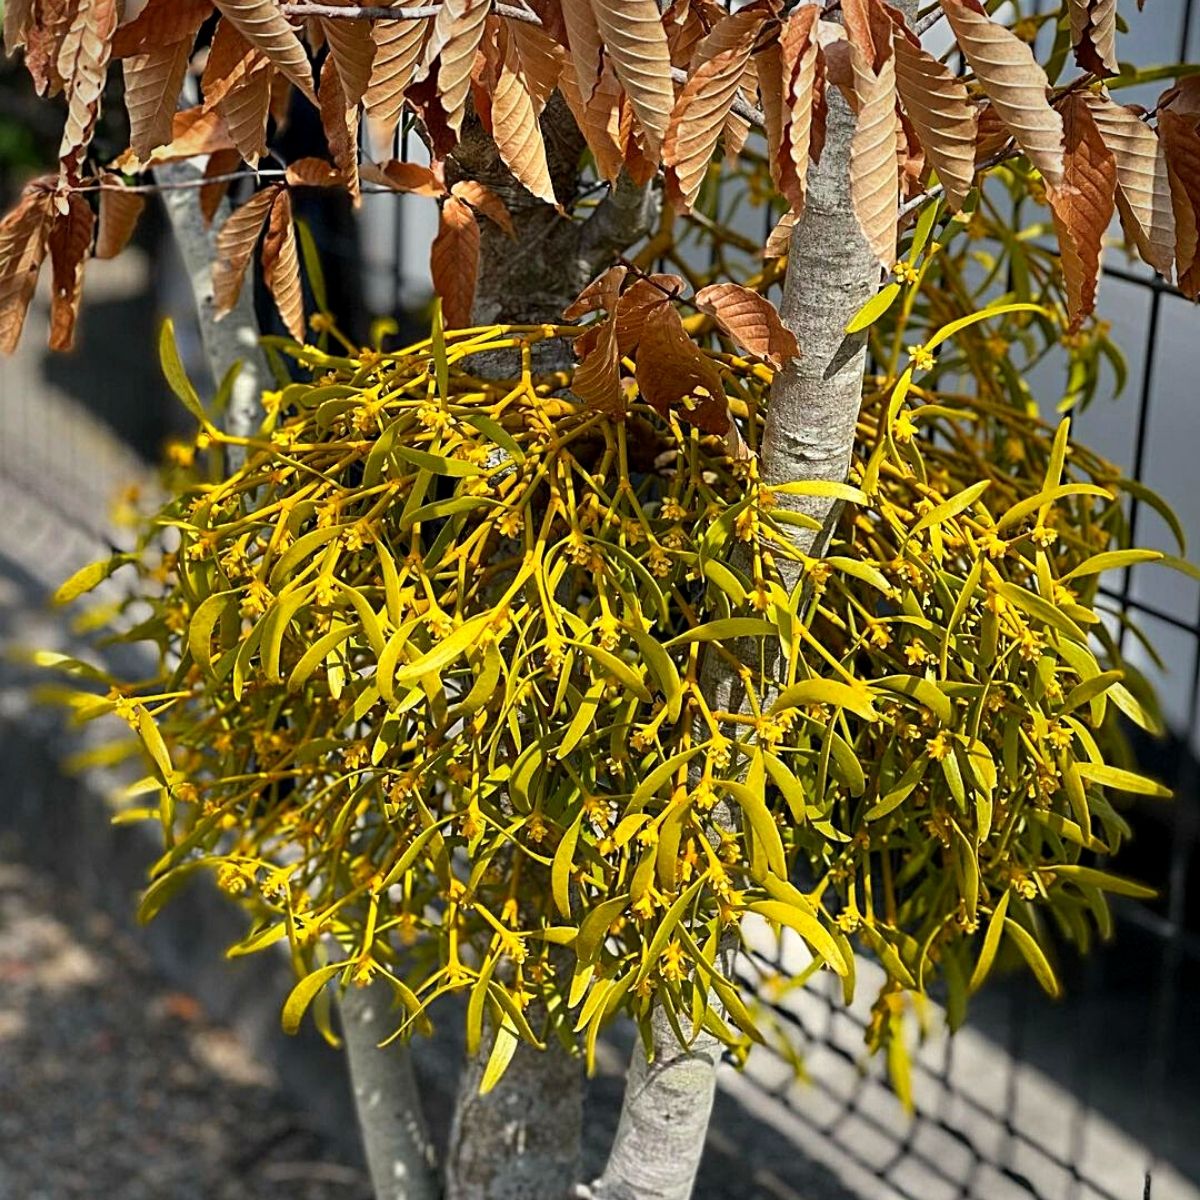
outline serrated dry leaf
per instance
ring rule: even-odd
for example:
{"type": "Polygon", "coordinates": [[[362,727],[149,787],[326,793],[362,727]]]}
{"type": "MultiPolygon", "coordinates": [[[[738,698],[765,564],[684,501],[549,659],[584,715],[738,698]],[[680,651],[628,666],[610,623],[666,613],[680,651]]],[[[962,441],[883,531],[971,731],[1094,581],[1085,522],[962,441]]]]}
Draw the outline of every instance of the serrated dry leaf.
{"type": "Polygon", "coordinates": [[[648,157],[656,159],[666,133],[675,98],[671,75],[670,51],[656,0],[591,0],[591,6],[603,44],[644,134],[644,148],[648,157]]]}
{"type": "Polygon", "coordinates": [[[451,329],[470,326],[479,270],[480,232],[473,210],[464,200],[452,195],[443,202],[438,232],[431,247],[431,274],[435,291],[441,299],[445,327],[451,329]]]}
{"type": "Polygon", "coordinates": [[[258,192],[231,214],[218,233],[216,241],[217,256],[213,268],[213,298],[217,320],[226,315],[237,303],[255,247],[276,198],[283,189],[277,185],[258,192]]]}
{"type": "Polygon", "coordinates": [[[1117,0],[1068,0],[1071,40],[1077,64],[1083,69],[1101,77],[1118,73],[1119,67],[1116,57],[1116,34],[1117,0]]]}
{"type": "MultiPolygon", "coordinates": [[[[370,23],[375,50],[368,87],[364,98],[369,117],[378,127],[385,138],[391,138],[403,112],[405,94],[415,75],[432,22],[429,18],[411,20],[377,21],[370,23]]],[[[421,4],[424,0],[404,0],[393,7],[402,9],[421,4]]]]}
{"type": "Polygon", "coordinates": [[[621,288],[628,274],[628,267],[618,264],[608,269],[581,290],[574,301],[563,310],[563,318],[568,321],[575,321],[589,313],[602,310],[611,313],[615,312],[621,288]]]}
{"type": "Polygon", "coordinates": [[[68,109],[59,151],[61,168],[70,180],[77,174],[94,132],[106,79],[113,35],[117,25],[117,0],[78,0],[78,7],[59,50],[57,69],[64,83],[68,98],[68,109]]]}
{"type": "Polygon", "coordinates": [[[227,20],[231,22],[248,42],[266,56],[274,66],[296,85],[311,101],[316,102],[311,68],[307,54],[295,31],[279,9],[275,0],[213,0],[216,6],[227,20]]]}
{"type": "Polygon", "coordinates": [[[871,249],[881,266],[889,270],[895,264],[899,194],[897,167],[898,125],[896,109],[895,60],[889,53],[876,74],[861,47],[852,43],[850,50],[858,110],[851,142],[850,167],[850,192],[855,216],[871,249]]]}
{"type": "Polygon", "coordinates": [[[1047,100],[1048,82],[1044,71],[1034,58],[1030,47],[1007,28],[989,17],[973,0],[941,0],[941,4],[954,31],[960,48],[994,107],[997,115],[1050,187],[1060,186],[1062,178],[1063,131],[1061,118],[1047,100]]]}
{"type": "Polygon", "coordinates": [[[110,164],[113,169],[126,173],[135,173],[157,163],[177,161],[233,148],[233,142],[220,112],[206,112],[201,105],[197,105],[174,113],[172,125],[172,141],[154,150],[147,161],[139,160],[129,149],[110,164]]]}
{"type": "Polygon", "coordinates": [[[331,18],[320,18],[320,28],[329,47],[329,55],[337,71],[342,91],[348,104],[355,106],[361,103],[370,84],[376,48],[369,22],[365,21],[331,18]]]}
{"type": "Polygon", "coordinates": [[[784,326],[774,305],[759,293],[736,283],[718,283],[703,288],[695,296],[696,305],[714,318],[722,331],[747,353],[763,360],[780,369],[801,354],[795,334],[784,326]]]}
{"type": "Polygon", "coordinates": [[[228,192],[231,180],[223,177],[235,172],[241,163],[240,153],[234,148],[218,150],[209,155],[204,172],[205,182],[199,190],[199,203],[206,226],[211,225],[222,201],[228,192]]]}
{"type": "Polygon", "coordinates": [[[679,275],[668,273],[658,273],[638,278],[621,294],[616,311],[616,327],[619,352],[623,356],[630,356],[636,351],[644,327],[650,313],[660,305],[669,304],[672,298],[681,295],[685,288],[685,282],[679,275]]]}
{"type": "Polygon", "coordinates": [[[243,85],[249,76],[264,67],[269,61],[263,53],[248,42],[231,22],[223,19],[217,23],[201,77],[201,89],[205,108],[214,109],[235,89],[243,85]]]}
{"type": "Polygon", "coordinates": [[[489,0],[442,0],[429,40],[424,49],[423,68],[430,69],[437,59],[436,79],[438,98],[450,130],[458,136],[464,118],[476,53],[480,46],[491,5],[489,0]]]}
{"type": "Polygon", "coordinates": [[[510,213],[501,197],[485,185],[475,180],[460,180],[451,187],[451,194],[467,202],[478,213],[486,217],[499,227],[509,237],[516,238],[516,230],[510,213]]]}
{"type": "Polygon", "coordinates": [[[248,74],[239,85],[231,89],[216,105],[236,148],[249,165],[256,166],[259,160],[267,151],[266,138],[271,102],[273,69],[265,59],[259,67],[248,74]]]}
{"type": "Polygon", "coordinates": [[[578,96],[581,107],[586,107],[600,79],[603,59],[603,43],[590,0],[562,0],[562,13],[575,83],[574,91],[578,96]]]}
{"type": "Polygon", "coordinates": [[[1063,106],[1065,144],[1063,184],[1048,191],[1048,199],[1059,242],[1066,290],[1070,332],[1075,331],[1093,310],[1100,272],[1102,240],[1114,213],[1117,176],[1116,159],[1106,146],[1085,98],[1077,92],[1069,96],[1063,106]]]}
{"type": "Polygon", "coordinates": [[[36,20],[26,28],[25,62],[39,96],[56,95],[64,89],[64,79],[59,68],[60,54],[71,26],[75,10],[75,0],[40,0],[36,20]]]}
{"type": "Polygon", "coordinates": [[[960,210],[972,185],[975,172],[975,145],[977,133],[977,108],[970,103],[965,85],[943,64],[922,48],[918,40],[901,27],[894,38],[897,91],[928,158],[944,188],[948,204],[953,211],[960,210]]]}
{"type": "Polygon", "coordinates": [[[117,58],[146,53],[160,46],[184,40],[192,41],[203,22],[213,11],[211,0],[151,0],[135,18],[119,26],[113,38],[112,57],[117,58]]]}
{"type": "Polygon", "coordinates": [[[46,254],[50,224],[54,211],[54,197],[42,187],[32,185],[26,189],[17,205],[0,222],[0,353],[11,354],[18,344],[28,308],[35,289],[40,268],[46,254]]]}
{"type": "Polygon", "coordinates": [[[615,416],[623,415],[626,407],[620,376],[620,362],[615,316],[621,286],[626,276],[626,267],[618,266],[607,271],[582,291],[576,301],[563,312],[566,320],[574,320],[588,312],[604,309],[610,315],[589,327],[575,343],[576,351],[582,358],[572,378],[572,390],[590,408],[615,416]]]}
{"type": "Polygon", "coordinates": [[[123,61],[125,88],[124,99],[129,118],[131,150],[140,159],[147,159],[153,150],[171,141],[175,108],[186,75],[191,54],[191,42],[182,40],[161,45],[144,53],[129,55],[123,61]]]}
{"type": "Polygon", "coordinates": [[[66,212],[55,212],[48,240],[48,246],[52,267],[52,280],[49,347],[55,351],[70,351],[73,347],[80,304],[85,263],[91,251],[96,217],[85,197],[77,193],[68,193],[66,212]]]}
{"type": "Polygon", "coordinates": [[[1200,298],[1200,135],[1191,119],[1168,109],[1158,114],[1158,131],[1166,153],[1175,224],[1175,257],[1177,276],[1176,285],[1183,294],[1192,299],[1200,298]]]}
{"type": "Polygon", "coordinates": [[[401,192],[430,197],[441,197],[447,193],[440,175],[425,165],[390,160],[382,164],[364,163],[360,169],[363,180],[401,192]]]}
{"type": "Polygon", "coordinates": [[[350,104],[342,88],[341,77],[332,55],[326,58],[320,74],[319,106],[323,127],[333,162],[344,178],[348,192],[356,206],[360,203],[361,195],[358,152],[360,113],[359,104],[350,104]]]}
{"type": "Polygon", "coordinates": [[[330,162],[317,157],[305,157],[288,164],[285,173],[286,182],[291,186],[314,187],[336,187],[344,184],[344,177],[330,162]]]}
{"type": "Polygon", "coordinates": [[[542,133],[538,119],[538,105],[514,40],[502,24],[499,30],[499,69],[491,99],[491,116],[492,134],[499,155],[514,176],[530,193],[550,205],[555,205],[556,201],[542,133]]]}
{"type": "Polygon", "coordinates": [[[503,19],[502,24],[515,47],[534,106],[536,114],[541,114],[558,84],[559,79],[567,68],[567,54],[562,45],[558,44],[541,29],[526,22],[503,19]]]}
{"type": "Polygon", "coordinates": [[[663,148],[663,160],[668,169],[666,187],[668,199],[684,211],[689,211],[700,191],[706,172],[745,73],[755,37],[763,22],[758,12],[750,11],[727,16],[696,47],[693,70],[674,104],[663,148]]]}
{"type": "Polygon", "coordinates": [[[559,90],[583,135],[592,154],[600,177],[611,183],[619,177],[624,161],[620,138],[621,89],[611,65],[606,63],[604,71],[592,94],[591,98],[585,105],[579,93],[577,82],[571,70],[564,70],[559,81],[559,90]]]}
{"type": "Polygon", "coordinates": [[[791,13],[781,27],[779,41],[758,56],[759,89],[765,118],[769,160],[773,182],[795,212],[802,213],[805,203],[807,174],[811,158],[811,144],[820,52],[815,33],[819,8],[814,5],[803,5],[791,13]]]}
{"type": "Polygon", "coordinates": [[[730,427],[728,405],[719,371],[688,336],[674,307],[667,302],[653,307],[647,312],[638,347],[636,361],[636,378],[642,398],[665,418],[671,412],[709,433],[724,434],[730,427]]]}
{"type": "Polygon", "coordinates": [[[280,189],[271,206],[262,245],[261,258],[264,281],[274,300],[285,327],[296,342],[303,342],[305,330],[302,284],[290,193],[285,189],[280,189]]]}
{"type": "Polygon", "coordinates": [[[792,233],[800,215],[793,210],[786,211],[769,234],[763,253],[764,259],[776,259],[786,256],[789,251],[792,233]]]}
{"type": "Polygon", "coordinates": [[[1106,146],[1114,155],[1117,173],[1117,205],[1126,236],[1133,242],[1144,261],[1169,280],[1173,277],[1175,253],[1175,223],[1166,155],[1158,134],[1142,120],[1134,110],[1088,92],[1087,99],[1106,146]]]}
{"type": "Polygon", "coordinates": [[[128,243],[145,206],[144,196],[125,187],[118,175],[107,173],[101,176],[102,189],[100,193],[98,229],[94,253],[97,259],[111,259],[116,257],[128,243]]]}
{"type": "Polygon", "coordinates": [[[17,49],[25,44],[27,32],[33,20],[35,0],[6,0],[3,11],[3,35],[5,51],[11,56],[17,49]]]}

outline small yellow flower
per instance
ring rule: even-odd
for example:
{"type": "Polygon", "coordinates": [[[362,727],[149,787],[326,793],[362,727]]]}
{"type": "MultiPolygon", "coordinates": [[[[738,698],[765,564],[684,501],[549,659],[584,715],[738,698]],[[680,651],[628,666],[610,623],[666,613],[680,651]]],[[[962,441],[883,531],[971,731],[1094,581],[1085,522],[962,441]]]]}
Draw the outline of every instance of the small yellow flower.
{"type": "Polygon", "coordinates": [[[934,354],[929,348],[922,344],[914,344],[907,348],[910,360],[914,370],[925,371],[932,369],[935,362],[934,354]]]}

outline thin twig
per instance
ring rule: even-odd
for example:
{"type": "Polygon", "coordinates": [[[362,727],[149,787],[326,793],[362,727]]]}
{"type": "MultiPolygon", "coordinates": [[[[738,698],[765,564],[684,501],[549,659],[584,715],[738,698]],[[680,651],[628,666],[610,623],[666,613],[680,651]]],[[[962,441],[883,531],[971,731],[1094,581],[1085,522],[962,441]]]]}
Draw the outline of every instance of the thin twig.
{"type": "MultiPolygon", "coordinates": [[[[443,5],[428,5],[406,8],[397,8],[374,6],[341,6],[330,4],[300,2],[282,3],[280,7],[284,15],[296,17],[307,16],[347,20],[412,20],[436,18],[443,5]]],[[[541,25],[540,18],[530,10],[509,4],[497,3],[493,11],[499,16],[530,24],[541,25]]]]}

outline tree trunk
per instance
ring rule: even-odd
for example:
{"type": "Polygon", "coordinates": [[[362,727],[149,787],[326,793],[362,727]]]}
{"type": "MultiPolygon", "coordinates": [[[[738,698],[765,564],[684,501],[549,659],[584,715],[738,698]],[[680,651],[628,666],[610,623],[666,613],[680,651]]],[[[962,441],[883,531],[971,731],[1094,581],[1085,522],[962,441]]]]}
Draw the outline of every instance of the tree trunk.
{"type": "MultiPolygon", "coordinates": [[[[845,335],[845,325],[878,287],[881,273],[853,214],[848,165],[855,117],[837,88],[829,88],[827,135],[821,162],[809,172],[807,204],[790,240],[781,317],[798,338],[802,356],[777,375],[772,386],[760,456],[761,477],[768,483],[807,480],[845,481],[861,402],[867,334],[845,335]]],[[[692,1193],[703,1150],[715,1089],[720,1046],[703,1031],[689,1049],[680,1048],[668,1023],[657,1011],[654,1017],[654,1063],[647,1063],[640,1038],[634,1049],[619,1127],[604,1173],[591,1189],[596,1200],[685,1200],[692,1193]]],[[[818,497],[780,497],[780,501],[821,521],[823,533],[797,529],[792,540],[803,553],[821,554],[837,516],[836,503],[818,497]]],[[[710,707],[727,711],[741,710],[744,702],[737,677],[712,653],[702,665],[701,684],[710,707]]],[[[741,661],[756,661],[756,643],[729,647],[741,661]]],[[[799,576],[799,564],[779,562],[789,591],[799,576]]],[[[734,815],[723,807],[714,811],[714,820],[732,825],[734,815]]]]}
{"type": "Polygon", "coordinates": [[[398,1042],[382,1050],[378,1045],[395,1030],[389,1017],[391,996],[388,984],[377,981],[366,988],[351,988],[341,997],[340,1008],[358,1122],[376,1200],[436,1200],[441,1192],[435,1169],[433,1146],[427,1130],[408,1045],[398,1042]]]}
{"type": "Polygon", "coordinates": [[[166,186],[161,195],[172,232],[181,255],[195,301],[203,346],[213,379],[219,385],[236,361],[242,363],[226,411],[225,429],[239,438],[256,433],[262,420],[261,394],[272,378],[259,342],[260,332],[253,305],[253,288],[245,287],[232,311],[218,321],[212,287],[212,268],[217,259],[216,232],[231,211],[227,202],[222,203],[210,227],[205,225],[199,202],[199,190],[193,184],[203,176],[205,159],[164,164],[155,168],[156,179],[166,186]]]}
{"type": "MultiPolygon", "coordinates": [[[[446,1200],[556,1200],[567,1195],[579,1178],[583,1090],[582,1062],[551,1035],[544,1052],[520,1042],[502,1079],[486,1096],[478,1092],[493,1041],[489,1036],[466,1065],[459,1086],[446,1163],[446,1200]]],[[[478,324],[559,322],[563,311],[595,273],[648,231],[657,203],[654,191],[622,180],[584,223],[569,220],[519,186],[499,158],[494,142],[471,117],[447,165],[448,182],[467,177],[485,183],[506,202],[516,230],[515,240],[504,235],[490,220],[482,220],[480,275],[473,319],[478,324]]],[[[556,196],[564,207],[571,206],[578,189],[583,140],[561,98],[555,96],[541,119],[556,196]]],[[[567,369],[573,360],[569,343],[558,338],[534,345],[535,370],[567,369]]],[[[517,352],[475,356],[472,368],[482,376],[511,377],[520,370],[517,352]]]]}

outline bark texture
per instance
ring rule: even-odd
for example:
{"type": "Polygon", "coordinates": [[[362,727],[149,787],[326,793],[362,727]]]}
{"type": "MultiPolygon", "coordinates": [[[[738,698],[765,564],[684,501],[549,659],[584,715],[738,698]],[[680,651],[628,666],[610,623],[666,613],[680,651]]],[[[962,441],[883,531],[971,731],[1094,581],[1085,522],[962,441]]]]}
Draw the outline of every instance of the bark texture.
{"type": "Polygon", "coordinates": [[[595,1200],[686,1200],[691,1194],[702,1155],[716,1088],[716,1069],[723,1051],[720,1042],[704,1030],[688,1048],[681,1047],[661,1008],[652,1017],[654,1060],[649,1062],[640,1041],[634,1049],[626,1082],[625,1099],[614,1143],[604,1174],[587,1193],[595,1200]]]}
{"type": "Polygon", "coordinates": [[[390,993],[387,983],[376,982],[365,988],[352,988],[341,997],[342,1030],[349,1062],[358,1122],[376,1200],[437,1200],[441,1190],[435,1169],[434,1150],[426,1127],[408,1045],[398,1042],[383,1050],[378,1044],[394,1031],[394,1022],[389,1019],[390,993]]]}
{"type": "Polygon", "coordinates": [[[216,232],[230,213],[228,202],[223,202],[210,227],[205,225],[194,183],[203,176],[204,160],[191,160],[155,167],[155,177],[168,187],[160,193],[190,284],[195,301],[204,350],[215,382],[219,383],[236,361],[242,363],[230,397],[225,422],[226,431],[236,436],[249,436],[258,430],[263,414],[260,397],[272,378],[259,342],[260,331],[254,310],[252,286],[245,286],[235,308],[219,321],[216,316],[212,285],[212,267],[216,259],[216,232]]]}
{"type": "MultiPolygon", "coordinates": [[[[848,166],[855,117],[837,88],[829,88],[827,137],[821,161],[809,174],[806,208],[792,235],[780,311],[784,324],[796,334],[803,356],[774,378],[759,461],[763,480],[775,484],[800,480],[844,481],[850,463],[861,400],[867,345],[866,334],[845,335],[847,322],[878,288],[881,272],[853,214],[848,166]]],[[[685,1200],[692,1193],[702,1154],[715,1091],[719,1044],[704,1032],[687,1051],[680,1047],[662,1013],[655,1013],[654,1063],[647,1063],[641,1041],[635,1047],[618,1131],[604,1174],[591,1188],[596,1200],[685,1200]]],[[[744,694],[737,677],[716,654],[707,654],[702,665],[701,684],[710,708],[736,712],[744,706],[744,694]]],[[[803,553],[820,555],[838,517],[836,503],[823,499],[780,496],[780,501],[821,521],[822,531],[795,530],[793,541],[803,553]]],[[[779,567],[789,590],[800,576],[800,565],[780,560],[779,567]]],[[[756,644],[727,646],[740,661],[757,661],[756,644]]],[[[713,812],[716,823],[732,824],[735,815],[725,805],[713,812]]]]}
{"type": "MultiPolygon", "coordinates": [[[[506,237],[492,221],[481,220],[481,262],[474,318],[478,324],[560,322],[564,309],[595,274],[648,231],[656,208],[656,192],[621,181],[585,221],[571,220],[518,185],[500,159],[493,140],[471,116],[447,165],[447,179],[477,179],[502,197],[512,216],[517,238],[506,237]]],[[[579,1178],[583,1088],[582,1062],[551,1037],[544,1052],[520,1042],[502,1079],[486,1096],[478,1092],[491,1048],[490,1038],[467,1064],[460,1081],[446,1164],[446,1200],[554,1200],[566,1196],[579,1178]]],[[[579,190],[583,140],[561,98],[555,96],[541,119],[555,194],[565,209],[579,190]]],[[[534,346],[534,370],[567,369],[573,361],[571,346],[565,339],[551,339],[534,346]]],[[[520,371],[517,351],[475,355],[471,367],[482,376],[511,377],[520,371]]]]}

